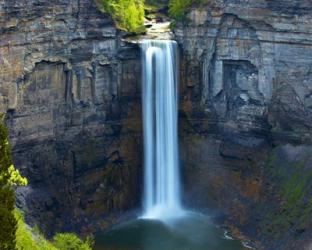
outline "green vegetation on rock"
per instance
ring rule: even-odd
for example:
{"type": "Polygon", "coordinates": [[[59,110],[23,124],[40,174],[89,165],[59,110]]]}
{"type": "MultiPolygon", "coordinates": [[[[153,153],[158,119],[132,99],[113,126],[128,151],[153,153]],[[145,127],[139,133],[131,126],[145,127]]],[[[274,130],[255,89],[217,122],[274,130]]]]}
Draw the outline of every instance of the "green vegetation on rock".
{"type": "Polygon", "coordinates": [[[88,238],[84,241],[83,241],[74,234],[70,233],[59,233],[54,236],[53,241],[54,246],[61,250],[92,250],[93,240],[92,238],[88,238]]]}
{"type": "Polygon", "coordinates": [[[298,160],[287,161],[278,147],[271,154],[268,161],[268,172],[278,191],[278,195],[280,200],[279,205],[269,210],[262,221],[261,226],[264,233],[274,238],[279,238],[285,235],[285,233],[293,230],[298,233],[302,232],[311,221],[310,216],[312,212],[312,198],[311,194],[312,190],[312,185],[311,181],[312,175],[312,168],[307,166],[311,159],[311,152],[307,150],[302,152],[298,160]]]}
{"type": "Polygon", "coordinates": [[[16,209],[14,213],[17,221],[18,221],[18,225],[16,233],[16,244],[17,250],[92,250],[93,240],[90,238],[88,238],[84,241],[79,238],[74,234],[70,233],[62,233],[56,234],[51,242],[45,239],[45,237],[36,230],[32,229],[25,224],[24,219],[21,213],[16,209]]]}
{"type": "Polygon", "coordinates": [[[118,28],[131,32],[139,33],[145,31],[144,24],[144,0],[97,0],[97,4],[98,3],[102,11],[108,13],[112,16],[116,23],[118,28]]]}
{"type": "Polygon", "coordinates": [[[11,150],[8,139],[8,132],[4,122],[4,116],[0,114],[0,249],[3,250],[92,250],[93,241],[89,238],[85,241],[83,241],[74,234],[70,233],[63,233],[55,235],[52,242],[50,242],[43,237],[40,233],[36,232],[26,225],[22,215],[15,207],[15,199],[14,186],[27,185],[27,179],[21,176],[18,170],[14,168],[11,154],[11,150]]]}
{"type": "Polygon", "coordinates": [[[170,0],[169,5],[169,15],[174,19],[178,21],[182,21],[185,20],[186,15],[188,11],[193,4],[204,4],[208,3],[209,0],[170,0]]]}
{"type": "Polygon", "coordinates": [[[17,210],[15,210],[15,217],[18,222],[18,225],[16,233],[16,245],[18,250],[59,250],[55,247],[40,234],[39,233],[34,231],[29,227],[25,224],[24,219],[21,213],[17,210]]]}
{"type": "Polygon", "coordinates": [[[149,0],[143,1],[145,0],[95,0],[97,4],[102,11],[111,15],[115,22],[118,28],[129,32],[140,33],[145,31],[144,21],[146,12],[147,14],[147,18],[150,14],[148,14],[151,10],[156,10],[159,8],[169,6],[169,14],[171,18],[177,21],[184,21],[187,13],[193,5],[201,5],[205,4],[209,2],[209,0],[171,0],[165,1],[149,0]]]}
{"type": "Polygon", "coordinates": [[[17,222],[14,215],[15,197],[13,186],[18,185],[27,185],[27,179],[23,178],[15,168],[14,168],[11,154],[11,150],[8,139],[8,132],[6,127],[4,123],[4,116],[0,114],[0,226],[0,250],[16,250],[16,238],[17,222]]]}

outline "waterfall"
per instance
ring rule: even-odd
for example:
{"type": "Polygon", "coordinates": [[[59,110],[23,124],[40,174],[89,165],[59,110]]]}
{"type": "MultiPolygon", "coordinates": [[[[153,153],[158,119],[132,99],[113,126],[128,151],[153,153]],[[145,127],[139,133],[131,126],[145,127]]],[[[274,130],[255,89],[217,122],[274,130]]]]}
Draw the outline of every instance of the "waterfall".
{"type": "Polygon", "coordinates": [[[144,142],[144,162],[145,166],[144,181],[144,195],[143,199],[144,211],[143,218],[153,218],[158,219],[176,216],[182,213],[180,193],[180,183],[177,128],[178,108],[178,60],[177,45],[175,41],[165,40],[147,40],[141,42],[143,69],[142,73],[143,91],[143,96],[142,100],[143,104],[144,142]]]}

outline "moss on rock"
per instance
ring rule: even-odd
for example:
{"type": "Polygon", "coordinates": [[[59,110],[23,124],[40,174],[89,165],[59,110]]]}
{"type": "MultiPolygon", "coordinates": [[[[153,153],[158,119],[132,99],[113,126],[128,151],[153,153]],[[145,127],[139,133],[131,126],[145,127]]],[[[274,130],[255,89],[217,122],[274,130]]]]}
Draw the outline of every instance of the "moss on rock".
{"type": "Polygon", "coordinates": [[[294,232],[299,233],[303,232],[309,223],[311,223],[310,215],[312,211],[312,168],[311,164],[312,160],[312,149],[308,147],[295,147],[288,145],[279,147],[273,150],[268,160],[267,167],[269,178],[277,190],[276,201],[278,205],[268,210],[263,219],[261,225],[261,229],[265,234],[274,238],[279,238],[288,232],[294,232]]]}

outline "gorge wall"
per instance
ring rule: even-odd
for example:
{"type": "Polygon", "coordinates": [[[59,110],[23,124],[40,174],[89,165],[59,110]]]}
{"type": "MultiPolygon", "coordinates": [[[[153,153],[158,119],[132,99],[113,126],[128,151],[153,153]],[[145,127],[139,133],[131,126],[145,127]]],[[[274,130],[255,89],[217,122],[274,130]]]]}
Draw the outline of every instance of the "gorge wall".
{"type": "MultiPolygon", "coordinates": [[[[207,209],[221,211],[220,218],[238,236],[252,238],[260,249],[310,249],[312,230],[312,153],[311,138],[312,104],[312,5],[310,0],[211,0],[208,5],[191,9],[187,17],[188,22],[175,24],[174,35],[180,46],[181,56],[180,116],[180,153],[182,160],[185,204],[203,210],[207,209]]],[[[29,180],[29,186],[17,190],[17,205],[26,211],[28,223],[39,225],[45,233],[51,234],[55,231],[78,231],[83,234],[107,227],[140,204],[142,165],[142,144],[140,72],[140,59],[138,46],[122,41],[122,32],[116,30],[110,18],[97,10],[91,0],[0,0],[0,112],[6,112],[15,164],[29,180]]]]}
{"type": "Polygon", "coordinates": [[[32,225],[37,224],[45,233],[52,234],[56,231],[78,231],[82,234],[109,226],[125,212],[137,207],[140,197],[142,141],[141,122],[140,67],[139,51],[136,46],[124,43],[121,38],[122,34],[114,28],[114,24],[108,16],[98,11],[92,0],[53,0],[49,1],[27,0],[18,1],[2,0],[0,5],[0,112],[6,112],[15,164],[29,180],[29,186],[17,190],[17,205],[25,211],[27,221],[32,225]]]}
{"type": "Polygon", "coordinates": [[[211,0],[207,6],[193,7],[188,14],[186,22],[176,24],[174,30],[175,36],[180,45],[182,55],[180,124],[181,150],[186,203],[195,208],[217,208],[225,214],[224,224],[237,226],[231,230],[239,234],[236,228],[249,237],[260,240],[259,249],[310,249],[312,231],[311,214],[312,188],[311,184],[312,164],[311,150],[312,132],[312,1],[240,0],[211,0]]]}

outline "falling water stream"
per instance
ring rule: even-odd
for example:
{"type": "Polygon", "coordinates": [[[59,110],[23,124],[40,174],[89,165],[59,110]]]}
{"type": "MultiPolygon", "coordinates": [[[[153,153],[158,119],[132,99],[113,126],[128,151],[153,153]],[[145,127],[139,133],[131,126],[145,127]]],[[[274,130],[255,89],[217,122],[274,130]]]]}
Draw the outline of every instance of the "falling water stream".
{"type": "Polygon", "coordinates": [[[229,239],[224,235],[224,231],[216,227],[211,223],[210,218],[201,214],[191,212],[183,209],[181,203],[180,177],[179,168],[177,123],[178,115],[178,55],[176,42],[169,40],[146,40],[141,42],[142,60],[142,92],[144,139],[144,162],[145,166],[143,204],[144,208],[143,215],[137,219],[120,224],[110,230],[97,235],[96,239],[95,250],[224,250],[240,250],[245,249],[239,241],[229,239]]]}
{"type": "Polygon", "coordinates": [[[143,68],[142,74],[143,86],[143,113],[144,135],[145,170],[144,187],[144,196],[143,200],[144,206],[144,218],[157,218],[170,217],[182,214],[180,191],[180,181],[178,151],[177,119],[178,101],[178,73],[177,45],[175,41],[167,40],[146,40],[141,43],[143,68]]]}

